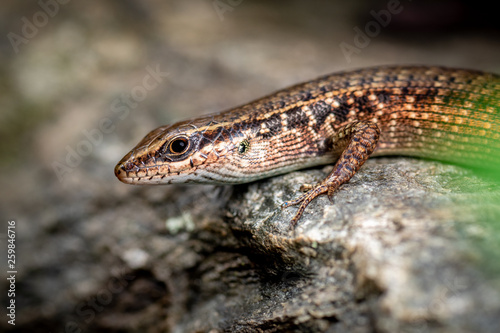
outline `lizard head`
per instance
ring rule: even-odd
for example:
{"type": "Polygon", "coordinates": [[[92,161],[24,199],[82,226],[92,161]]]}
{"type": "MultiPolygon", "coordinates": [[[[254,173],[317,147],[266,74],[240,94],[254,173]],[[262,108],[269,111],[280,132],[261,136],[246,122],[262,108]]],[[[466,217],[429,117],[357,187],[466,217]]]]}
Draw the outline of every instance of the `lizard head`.
{"type": "Polygon", "coordinates": [[[197,119],[180,122],[172,125],[160,127],[147,134],[115,167],[115,174],[120,181],[131,184],[212,183],[210,184],[231,183],[241,183],[263,178],[262,170],[255,166],[261,165],[268,154],[270,147],[268,142],[257,142],[254,131],[249,127],[244,127],[242,123],[215,121],[213,116],[207,116],[197,119]]]}

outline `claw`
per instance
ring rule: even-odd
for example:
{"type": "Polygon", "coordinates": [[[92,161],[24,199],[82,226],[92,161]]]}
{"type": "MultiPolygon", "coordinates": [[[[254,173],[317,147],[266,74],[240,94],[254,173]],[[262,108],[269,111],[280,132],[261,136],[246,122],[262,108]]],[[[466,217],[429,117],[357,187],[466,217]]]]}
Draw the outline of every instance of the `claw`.
{"type": "Polygon", "coordinates": [[[297,199],[293,201],[286,202],[281,205],[282,209],[292,206],[300,204],[300,205],[295,215],[290,222],[290,229],[293,230],[304,211],[310,202],[318,196],[327,192],[329,187],[326,185],[318,185],[311,190],[306,193],[302,195],[297,199]]]}
{"type": "Polygon", "coordinates": [[[300,204],[301,202],[305,200],[309,192],[308,192],[304,194],[303,194],[298,198],[294,200],[285,202],[281,205],[281,209],[286,209],[286,208],[300,204]]]}
{"type": "Polygon", "coordinates": [[[328,186],[328,189],[327,196],[332,204],[334,203],[333,196],[334,198],[334,192],[337,190],[339,186],[336,183],[333,185],[328,186]]]}

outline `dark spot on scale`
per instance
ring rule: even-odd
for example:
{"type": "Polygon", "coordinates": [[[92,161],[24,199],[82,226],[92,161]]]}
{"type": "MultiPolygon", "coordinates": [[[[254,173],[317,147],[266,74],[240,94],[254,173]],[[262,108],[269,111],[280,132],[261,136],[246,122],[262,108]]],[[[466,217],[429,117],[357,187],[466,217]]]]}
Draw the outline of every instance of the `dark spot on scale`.
{"type": "Polygon", "coordinates": [[[259,133],[261,137],[265,140],[269,140],[270,139],[275,135],[271,132],[267,131],[265,132],[261,132],[259,133]]]}
{"type": "Polygon", "coordinates": [[[350,111],[350,107],[347,102],[348,98],[346,95],[342,95],[337,101],[340,105],[332,111],[335,115],[338,122],[341,123],[345,122],[350,111]]]}
{"type": "Polygon", "coordinates": [[[384,77],[384,81],[387,82],[395,82],[396,80],[396,76],[387,75],[384,77]]]}
{"type": "Polygon", "coordinates": [[[364,108],[369,102],[368,97],[364,94],[361,96],[357,97],[353,95],[354,96],[352,96],[355,102],[354,103],[355,106],[360,109],[364,109],[364,108]]]}
{"type": "Polygon", "coordinates": [[[298,128],[302,125],[306,125],[309,121],[308,117],[302,109],[301,107],[296,107],[294,108],[289,110],[285,112],[285,113],[287,117],[287,127],[290,128],[298,128]]]}
{"type": "Polygon", "coordinates": [[[320,87],[321,94],[322,92],[323,94],[332,90],[332,87],[330,86],[324,86],[320,87]]]}
{"type": "Polygon", "coordinates": [[[307,91],[305,91],[301,93],[301,100],[303,101],[307,101],[311,99],[312,97],[311,93],[307,91]]]}
{"type": "Polygon", "coordinates": [[[331,105],[328,104],[323,101],[318,101],[317,103],[313,104],[310,108],[314,117],[316,121],[314,128],[317,132],[319,129],[323,124],[325,120],[328,116],[329,114],[333,113],[333,109],[331,105]]]}
{"type": "Polygon", "coordinates": [[[276,134],[278,132],[282,129],[282,123],[281,116],[279,113],[275,113],[277,114],[274,114],[265,120],[265,123],[267,128],[272,134],[276,134]]]}
{"type": "MultiPolygon", "coordinates": [[[[390,102],[391,100],[391,96],[388,94],[384,92],[377,95],[379,103],[383,103],[386,104],[390,102]]],[[[408,89],[407,87],[406,89],[408,89]]]]}
{"type": "Polygon", "coordinates": [[[213,143],[219,138],[223,130],[225,129],[221,126],[213,130],[208,130],[203,132],[199,140],[198,146],[198,150],[200,150],[208,144],[209,145],[213,143]]]}
{"type": "Polygon", "coordinates": [[[368,98],[366,94],[363,95],[358,97],[353,96],[355,109],[359,112],[363,112],[367,114],[371,114],[375,112],[376,110],[376,105],[371,102],[368,98]]]}

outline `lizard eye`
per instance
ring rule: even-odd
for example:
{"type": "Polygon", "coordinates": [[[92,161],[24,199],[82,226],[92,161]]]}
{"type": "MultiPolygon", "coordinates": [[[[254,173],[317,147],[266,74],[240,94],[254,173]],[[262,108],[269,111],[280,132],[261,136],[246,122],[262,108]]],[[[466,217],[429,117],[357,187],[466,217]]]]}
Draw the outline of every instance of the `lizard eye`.
{"type": "Polygon", "coordinates": [[[187,137],[181,136],[179,137],[173,138],[169,143],[167,147],[167,152],[174,155],[179,155],[187,151],[190,146],[190,142],[187,137]]]}

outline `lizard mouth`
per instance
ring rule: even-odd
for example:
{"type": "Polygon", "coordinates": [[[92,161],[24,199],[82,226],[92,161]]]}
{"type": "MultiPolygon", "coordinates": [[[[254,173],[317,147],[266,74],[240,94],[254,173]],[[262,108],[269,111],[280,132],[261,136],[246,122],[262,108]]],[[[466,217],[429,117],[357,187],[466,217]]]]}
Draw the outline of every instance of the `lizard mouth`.
{"type": "Polygon", "coordinates": [[[120,163],[116,165],[114,171],[115,175],[119,180],[123,182],[128,183],[126,180],[128,177],[127,173],[123,164],[120,163]]]}
{"type": "MultiPolygon", "coordinates": [[[[143,156],[134,151],[132,151],[125,156],[124,156],[120,162],[115,166],[114,171],[116,177],[123,183],[136,185],[139,184],[157,184],[170,183],[169,181],[164,179],[168,175],[164,172],[160,172],[161,166],[156,164],[148,165],[143,161],[143,156]]],[[[166,169],[169,169],[168,165],[166,169]]]]}
{"type": "Polygon", "coordinates": [[[135,174],[137,173],[132,171],[133,167],[131,169],[131,163],[126,163],[119,162],[115,167],[114,171],[115,175],[121,182],[129,184],[132,184],[134,178],[138,178],[130,174],[131,173],[135,174]]]}
{"type": "Polygon", "coordinates": [[[139,178],[137,172],[141,169],[137,165],[134,156],[133,151],[131,151],[120,160],[117,164],[114,169],[115,176],[121,181],[128,184],[132,184],[134,180],[139,178]]]}
{"type": "Polygon", "coordinates": [[[114,172],[116,177],[122,182],[128,184],[136,185],[141,184],[161,184],[164,176],[160,175],[154,171],[147,171],[155,168],[140,168],[136,166],[132,166],[132,169],[127,169],[133,164],[118,164],[115,168],[114,172]]]}

